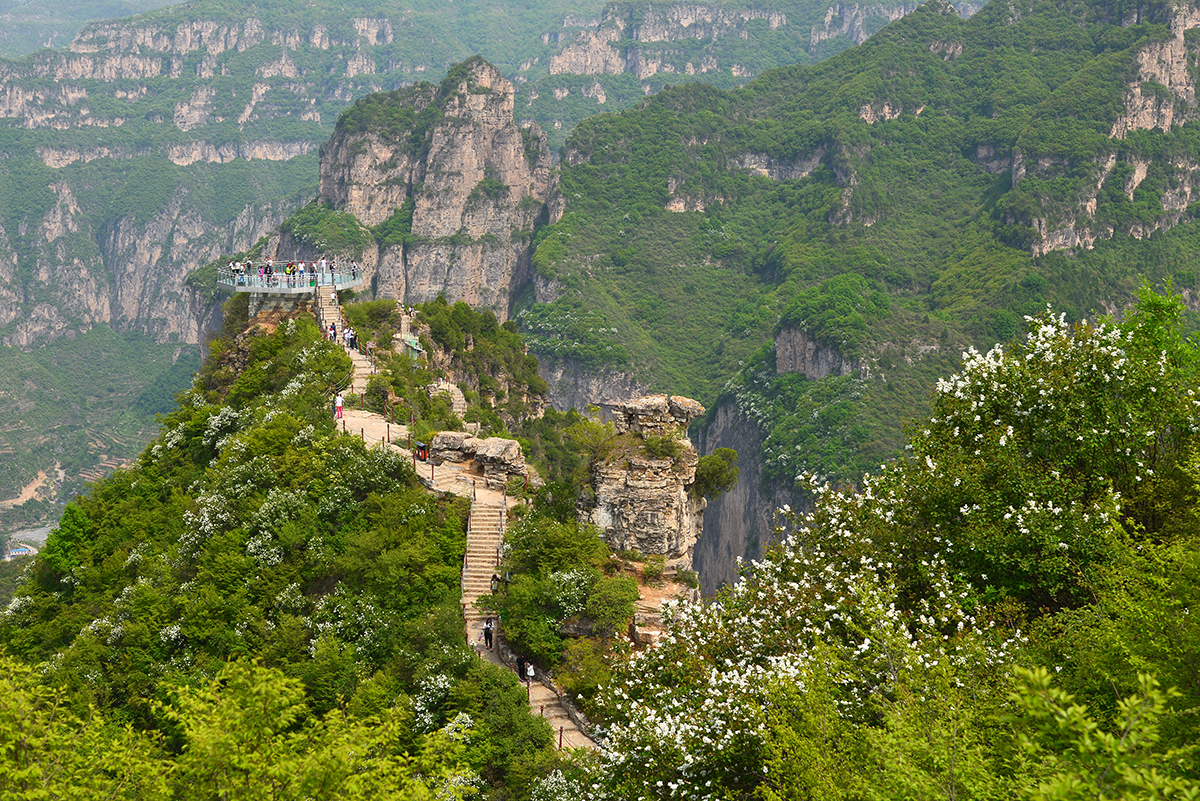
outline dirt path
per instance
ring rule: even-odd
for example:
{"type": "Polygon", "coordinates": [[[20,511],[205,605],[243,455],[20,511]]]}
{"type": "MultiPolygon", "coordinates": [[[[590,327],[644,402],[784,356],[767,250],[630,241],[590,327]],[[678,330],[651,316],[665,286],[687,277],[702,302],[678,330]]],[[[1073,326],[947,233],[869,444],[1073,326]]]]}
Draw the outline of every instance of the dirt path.
{"type": "Polygon", "coordinates": [[[29,500],[33,499],[37,494],[37,492],[46,479],[47,475],[45,471],[39,471],[36,477],[27,485],[26,485],[16,497],[10,499],[0,500],[0,509],[8,509],[24,503],[29,500]]]}

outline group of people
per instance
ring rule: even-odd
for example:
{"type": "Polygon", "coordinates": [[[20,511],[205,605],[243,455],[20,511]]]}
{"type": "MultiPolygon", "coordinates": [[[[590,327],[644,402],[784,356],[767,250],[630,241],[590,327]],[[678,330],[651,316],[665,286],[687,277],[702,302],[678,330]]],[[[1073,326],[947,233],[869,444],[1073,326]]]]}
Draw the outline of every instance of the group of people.
{"type": "MultiPolygon", "coordinates": [[[[328,275],[332,277],[337,271],[337,265],[335,261],[324,258],[310,262],[289,260],[285,262],[269,258],[262,262],[247,261],[243,262],[229,261],[228,266],[231,275],[235,276],[242,284],[246,275],[252,275],[257,271],[258,278],[271,282],[275,281],[277,276],[282,276],[289,286],[302,285],[307,274],[318,276],[328,275]]],[[[359,268],[356,262],[351,262],[349,270],[352,279],[357,279],[359,268]]]]}
{"type": "MultiPolygon", "coordinates": [[[[350,350],[356,349],[358,344],[357,335],[356,331],[346,325],[342,332],[341,339],[346,348],[350,350]]],[[[331,322],[324,333],[328,340],[336,343],[339,339],[336,322],[331,322]]]]}

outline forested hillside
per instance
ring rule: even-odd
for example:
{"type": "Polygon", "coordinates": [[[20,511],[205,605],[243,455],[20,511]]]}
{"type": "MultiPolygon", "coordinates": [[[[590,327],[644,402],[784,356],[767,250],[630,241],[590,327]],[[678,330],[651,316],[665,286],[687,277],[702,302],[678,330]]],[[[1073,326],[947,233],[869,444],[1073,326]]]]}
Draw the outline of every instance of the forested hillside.
{"type": "MultiPolygon", "coordinates": [[[[1,61],[0,158],[0,346],[30,351],[107,325],[120,352],[113,362],[139,359],[163,343],[198,344],[218,322],[210,294],[182,281],[183,277],[219,255],[249,249],[317,193],[317,151],[341,114],[358,96],[442,77],[447,67],[479,52],[498,65],[519,89],[517,123],[539,122],[555,150],[581,118],[602,109],[626,107],[667,85],[694,80],[734,87],[772,66],[814,61],[851,46],[912,8],[904,3],[865,7],[812,2],[623,5],[555,0],[517,3],[234,3],[200,0],[122,19],[79,24],[96,16],[120,16],[155,5],[35,2],[3,5],[0,15],[0,49],[14,58],[1,61]]],[[[96,409],[87,449],[71,424],[50,430],[40,423],[47,415],[76,405],[81,389],[67,368],[44,370],[46,359],[11,352],[3,361],[38,379],[0,387],[5,402],[31,411],[27,424],[4,432],[0,451],[20,454],[0,469],[0,502],[14,497],[55,463],[108,465],[134,456],[143,441],[145,416],[135,425],[96,409]]],[[[153,369],[112,378],[133,396],[174,374],[153,369]]],[[[27,506],[2,519],[5,527],[40,517],[50,508],[27,506]]],[[[87,348],[64,344],[60,365],[86,357],[87,348]]],[[[91,474],[78,470],[66,476],[74,488],[91,474]]],[[[168,396],[187,383],[177,375],[168,396]]]]}
{"type": "Polygon", "coordinates": [[[993,3],[966,20],[945,4],[931,2],[864,43],[816,66],[774,70],[733,92],[693,85],[665,90],[633,110],[590,118],[577,129],[562,152],[562,221],[539,232],[534,259],[540,285],[516,316],[539,358],[634,374],[652,388],[690,393],[712,408],[724,397],[757,426],[766,442],[766,469],[786,486],[803,470],[849,480],[899,451],[903,423],[922,406],[933,377],[950,371],[964,347],[1008,340],[1024,328],[1023,318],[1052,304],[1073,320],[1130,303],[1142,276],[1159,285],[1172,280],[1191,304],[1198,260],[1194,199],[1200,174],[1195,68],[1200,17],[1193,5],[1034,2],[1018,5],[993,3]]]}
{"type": "Polygon", "coordinates": [[[811,477],[806,481],[817,499],[811,515],[790,514],[783,522],[789,539],[746,573],[746,581],[706,606],[679,606],[663,641],[620,662],[599,697],[610,735],[599,767],[563,777],[579,794],[602,799],[1107,799],[1193,798],[1199,791],[1196,652],[1197,526],[1195,505],[1198,367],[1196,346],[1180,336],[1181,301],[1146,292],[1125,319],[1070,326],[1060,316],[1041,315],[1020,345],[969,354],[961,372],[938,382],[931,415],[910,439],[911,455],[864,481],[859,493],[841,492],[811,477]]]}
{"type": "MultiPolygon", "coordinates": [[[[911,454],[846,493],[808,476],[814,509],[784,518],[785,543],[747,570],[745,581],[709,602],[671,602],[664,609],[665,635],[648,645],[619,644],[637,588],[602,541],[570,520],[575,506],[542,494],[515,518],[504,563],[512,579],[489,603],[500,603],[513,641],[569,688],[599,725],[600,751],[562,754],[511,673],[480,659],[463,643],[459,599],[466,503],[425,492],[407,460],[335,430],[327,390],[344,376],[348,360],[306,317],[262,319],[241,334],[233,327],[133,469],[110,476],[71,506],[0,617],[0,735],[23,746],[0,753],[0,793],[13,798],[277,798],[698,799],[1089,798],[1186,799],[1198,794],[1194,601],[1197,587],[1196,450],[1200,353],[1181,333],[1182,299],[1145,290],[1123,319],[1071,325],[1060,315],[1042,314],[1019,345],[968,354],[962,371],[937,382],[931,416],[910,439],[911,454]]],[[[522,382],[517,334],[460,305],[429,304],[420,311],[449,343],[468,333],[488,345],[480,355],[456,348],[454,358],[522,382]]],[[[371,396],[388,384],[431,425],[446,410],[408,393],[428,380],[428,362],[400,358],[367,387],[371,396]]],[[[613,431],[575,416],[548,416],[535,434],[542,447],[560,436],[601,444],[613,431]]],[[[363,305],[352,312],[362,322],[387,327],[386,306],[363,305]]]]}
{"type": "MultiPolygon", "coordinates": [[[[0,617],[0,681],[5,701],[0,713],[0,741],[26,743],[0,756],[0,794],[7,798],[233,798],[528,797],[531,783],[557,762],[547,723],[529,713],[525,691],[511,673],[479,659],[464,642],[460,602],[468,501],[426,493],[407,458],[336,431],[327,395],[351,367],[344,350],[322,337],[310,315],[263,319],[243,330],[231,322],[192,386],[163,417],[158,435],[133,466],[104,479],[71,504],[0,617]]],[[[447,404],[435,405],[422,386],[422,425],[437,424],[447,404]]]]}

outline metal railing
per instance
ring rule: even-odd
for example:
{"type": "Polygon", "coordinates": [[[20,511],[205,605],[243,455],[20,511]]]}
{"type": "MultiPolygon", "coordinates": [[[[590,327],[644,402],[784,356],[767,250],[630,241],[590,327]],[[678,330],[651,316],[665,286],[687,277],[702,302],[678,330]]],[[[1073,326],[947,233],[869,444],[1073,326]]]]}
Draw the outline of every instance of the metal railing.
{"type": "Polygon", "coordinates": [[[289,275],[287,262],[277,262],[268,269],[266,262],[247,262],[233,267],[226,265],[218,267],[217,284],[239,291],[304,291],[319,286],[350,287],[362,284],[364,280],[362,270],[354,265],[347,267],[339,265],[322,270],[319,266],[314,268],[309,264],[301,271],[297,266],[289,275]]]}

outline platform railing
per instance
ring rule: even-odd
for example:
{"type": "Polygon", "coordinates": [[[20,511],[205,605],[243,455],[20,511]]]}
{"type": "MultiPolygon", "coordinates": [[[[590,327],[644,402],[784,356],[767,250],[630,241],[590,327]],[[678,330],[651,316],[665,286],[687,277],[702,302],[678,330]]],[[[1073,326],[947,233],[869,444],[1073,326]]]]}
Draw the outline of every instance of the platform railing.
{"type": "Polygon", "coordinates": [[[227,265],[218,268],[217,282],[236,291],[301,291],[319,286],[349,287],[364,281],[361,268],[354,265],[347,267],[338,264],[334,269],[320,270],[319,266],[314,270],[310,263],[302,273],[297,268],[290,274],[286,273],[288,262],[274,263],[269,274],[265,262],[248,262],[232,268],[227,265]]]}

